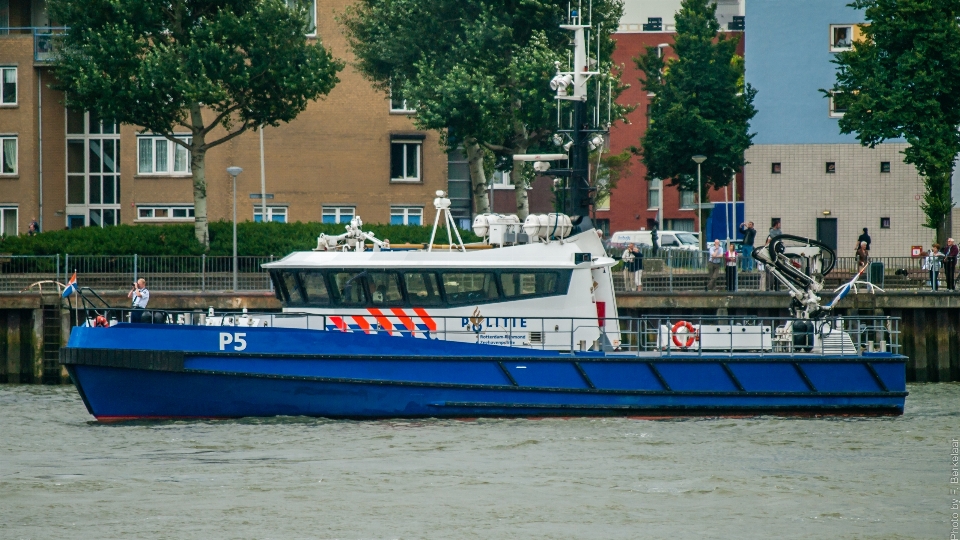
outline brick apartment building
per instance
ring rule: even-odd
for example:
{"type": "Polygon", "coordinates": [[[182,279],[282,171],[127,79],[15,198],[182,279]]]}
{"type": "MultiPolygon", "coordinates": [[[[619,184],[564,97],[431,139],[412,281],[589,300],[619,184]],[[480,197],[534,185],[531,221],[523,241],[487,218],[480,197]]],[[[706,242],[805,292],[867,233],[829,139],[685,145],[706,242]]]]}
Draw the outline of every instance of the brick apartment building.
{"type": "MultiPolygon", "coordinates": [[[[617,124],[612,128],[610,138],[610,152],[616,154],[632,146],[637,146],[648,125],[647,113],[651,98],[642,88],[640,81],[642,74],[633,61],[647,46],[657,47],[666,57],[675,56],[672,45],[675,32],[674,15],[680,8],[681,0],[628,0],[617,33],[613,36],[617,44],[613,57],[614,64],[623,68],[622,82],[632,85],[619,97],[618,102],[637,106],[628,117],[629,124],[617,124]]],[[[648,182],[645,178],[646,171],[639,157],[631,159],[630,175],[620,179],[608,202],[597,208],[597,217],[604,229],[610,232],[649,229],[659,220],[660,229],[698,231],[695,191],[683,191],[657,181],[648,182]]],[[[723,29],[740,34],[739,54],[743,54],[744,0],[718,0],[717,17],[723,29]]],[[[715,190],[709,194],[710,201],[721,202],[734,199],[733,186],[726,190],[715,190]]],[[[743,176],[738,174],[736,201],[743,201],[743,176]]]]}
{"type": "MultiPolygon", "coordinates": [[[[32,217],[39,219],[44,230],[119,224],[190,222],[193,218],[192,184],[187,153],[161,138],[139,133],[135,126],[117,126],[84,113],[64,110],[61,93],[48,88],[54,78],[49,64],[52,34],[61,30],[51,28],[43,0],[0,0],[0,234],[24,234],[32,217]]],[[[415,130],[405,103],[376,91],[350,65],[352,58],[335,18],[351,1],[314,2],[318,36],[334,56],[347,62],[339,83],[325,99],[312,103],[291,123],[264,129],[264,153],[268,219],[283,221],[343,222],[358,214],[367,222],[415,224],[432,221],[434,191],[452,188],[460,208],[469,208],[469,186],[454,179],[448,183],[448,156],[438,143],[438,133],[415,130]]],[[[251,131],[207,153],[208,209],[210,220],[231,219],[233,189],[225,167],[236,165],[244,169],[237,182],[238,220],[260,220],[260,159],[258,134],[251,131]]]]}

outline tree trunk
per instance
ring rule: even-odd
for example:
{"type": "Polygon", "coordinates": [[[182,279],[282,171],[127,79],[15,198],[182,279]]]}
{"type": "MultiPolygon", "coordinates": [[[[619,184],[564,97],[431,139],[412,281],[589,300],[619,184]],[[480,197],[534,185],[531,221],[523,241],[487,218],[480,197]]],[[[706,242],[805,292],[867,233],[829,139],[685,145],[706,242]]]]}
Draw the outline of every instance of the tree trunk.
{"type": "Polygon", "coordinates": [[[481,214],[490,213],[490,203],[487,192],[487,180],[485,174],[483,162],[484,152],[475,138],[469,138],[464,141],[464,147],[467,158],[471,184],[474,215],[481,214]]]}
{"type": "Polygon", "coordinates": [[[210,244],[207,211],[207,186],[205,178],[205,154],[206,150],[204,136],[202,131],[204,127],[199,103],[193,103],[190,108],[193,137],[191,147],[191,162],[194,198],[195,224],[195,236],[198,242],[204,246],[205,250],[209,250],[210,244]]]}
{"type": "MultiPolygon", "coordinates": [[[[516,203],[516,215],[522,223],[529,214],[529,204],[526,174],[527,161],[515,161],[513,171],[512,177],[514,184],[514,191],[516,203]]],[[[514,153],[521,154],[525,154],[528,147],[525,143],[517,146],[514,153]]]]}

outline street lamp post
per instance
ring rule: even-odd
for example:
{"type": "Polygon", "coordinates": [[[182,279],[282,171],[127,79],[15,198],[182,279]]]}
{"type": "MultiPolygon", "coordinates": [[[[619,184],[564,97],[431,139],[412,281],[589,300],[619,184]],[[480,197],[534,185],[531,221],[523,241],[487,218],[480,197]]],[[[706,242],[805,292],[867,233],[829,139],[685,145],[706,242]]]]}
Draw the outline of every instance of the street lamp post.
{"type": "Polygon", "coordinates": [[[698,181],[697,188],[698,211],[697,218],[699,233],[698,237],[700,246],[699,245],[700,251],[704,251],[704,232],[702,224],[702,198],[701,175],[701,164],[707,159],[706,156],[700,155],[695,155],[691,158],[696,162],[698,174],[697,177],[698,181]]]}
{"type": "Polygon", "coordinates": [[[236,182],[237,176],[244,170],[240,167],[232,166],[226,169],[229,175],[231,175],[233,183],[233,268],[233,291],[236,292],[238,288],[237,239],[237,226],[236,203],[236,191],[237,193],[236,182]]]}

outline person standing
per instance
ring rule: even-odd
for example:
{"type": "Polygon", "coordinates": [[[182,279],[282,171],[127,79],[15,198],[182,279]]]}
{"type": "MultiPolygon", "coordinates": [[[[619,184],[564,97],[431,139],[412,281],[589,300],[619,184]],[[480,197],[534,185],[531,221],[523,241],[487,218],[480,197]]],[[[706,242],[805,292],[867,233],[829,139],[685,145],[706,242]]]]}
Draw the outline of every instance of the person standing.
{"type": "Polygon", "coordinates": [[[871,238],[868,233],[868,228],[862,228],[863,233],[859,236],[857,240],[858,244],[857,245],[859,250],[860,243],[866,242],[866,250],[869,252],[871,248],[871,238]]]}
{"type": "Polygon", "coordinates": [[[744,271],[753,271],[754,265],[752,254],[754,250],[754,244],[756,236],[756,232],[753,221],[748,222],[740,225],[739,229],[743,237],[742,241],[743,267],[744,271]]]}
{"type": "Polygon", "coordinates": [[[720,242],[717,238],[710,247],[708,255],[708,280],[706,290],[711,291],[715,289],[719,273],[723,260],[723,251],[720,245],[720,242]]]}
{"type": "Polygon", "coordinates": [[[40,226],[37,221],[36,217],[32,217],[30,222],[28,226],[28,235],[33,236],[37,235],[40,231],[40,226]]]}
{"type": "Polygon", "coordinates": [[[657,256],[659,248],[658,228],[658,224],[654,222],[651,232],[652,255],[657,256]]]}
{"type": "Polygon", "coordinates": [[[629,290],[632,278],[634,255],[636,248],[634,243],[630,243],[623,252],[621,258],[623,262],[623,270],[622,272],[623,276],[624,290],[629,290]]]}
{"type": "Polygon", "coordinates": [[[735,249],[733,242],[728,242],[726,251],[724,254],[724,260],[726,268],[726,287],[728,292],[735,292],[737,289],[737,264],[738,254],[735,249]]]}
{"type": "Polygon", "coordinates": [[[777,220],[769,231],[768,236],[773,239],[783,234],[781,225],[781,221],[777,220]]]}
{"type": "Polygon", "coordinates": [[[958,258],[960,255],[960,247],[958,247],[953,238],[947,238],[947,246],[944,253],[944,270],[946,274],[947,290],[956,291],[956,269],[958,258]]]}
{"type": "Polygon", "coordinates": [[[939,272],[945,255],[939,251],[940,246],[936,243],[934,243],[925,260],[924,267],[929,270],[931,282],[931,291],[938,291],[938,286],[939,272]]]}
{"type": "Polygon", "coordinates": [[[641,291],[643,264],[643,255],[640,249],[631,243],[632,258],[631,265],[631,269],[633,273],[634,283],[636,291],[641,291]]]}
{"type": "Polygon", "coordinates": [[[133,312],[131,315],[131,322],[142,322],[144,311],[150,299],[150,294],[147,288],[145,279],[139,278],[133,287],[128,293],[128,298],[132,298],[132,304],[133,312]]]}
{"type": "Polygon", "coordinates": [[[868,246],[868,241],[860,241],[858,248],[856,252],[857,268],[858,272],[865,267],[866,267],[869,261],[868,246]]]}

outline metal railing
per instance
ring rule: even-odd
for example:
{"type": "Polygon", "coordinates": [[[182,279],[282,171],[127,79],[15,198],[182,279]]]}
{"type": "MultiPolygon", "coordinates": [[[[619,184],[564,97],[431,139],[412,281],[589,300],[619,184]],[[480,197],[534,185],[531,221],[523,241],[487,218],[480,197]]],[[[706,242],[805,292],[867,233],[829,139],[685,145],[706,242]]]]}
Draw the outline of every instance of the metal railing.
{"type": "Polygon", "coordinates": [[[122,322],[181,325],[290,328],[353,333],[382,333],[400,337],[501,345],[537,350],[550,350],[570,353],[600,351],[627,356],[685,357],[707,355],[845,356],[884,353],[901,355],[899,318],[879,316],[845,316],[815,321],[807,321],[778,317],[661,317],[653,316],[599,320],[595,318],[524,318],[523,328],[516,324],[493,329],[500,336],[497,342],[484,342],[483,335],[489,328],[478,329],[464,322],[464,317],[431,317],[432,330],[395,320],[382,320],[366,314],[329,315],[291,312],[274,313],[221,312],[154,310],[132,310],[125,308],[95,309],[89,306],[78,319],[79,326],[112,325],[122,322]],[[344,321],[367,319],[364,325],[348,325],[344,321]]]}
{"type": "MultiPolygon", "coordinates": [[[[133,282],[140,278],[145,278],[151,290],[181,292],[215,292],[232,290],[233,259],[229,256],[151,256],[133,255],[111,256],[79,256],[67,254],[47,256],[22,256],[0,255],[0,292],[14,292],[19,291],[38,281],[54,280],[64,284],[76,270],[79,285],[103,291],[116,290],[128,290],[133,282]]],[[[272,284],[268,273],[261,268],[262,264],[276,260],[274,256],[266,257],[242,256],[237,258],[238,266],[238,291],[272,291],[272,284]]]]}
{"type": "Polygon", "coordinates": [[[68,28],[64,27],[0,27],[0,38],[12,35],[21,35],[28,36],[32,35],[33,39],[33,45],[34,61],[38,63],[50,62],[54,60],[55,54],[55,36],[65,33],[68,28]]]}

